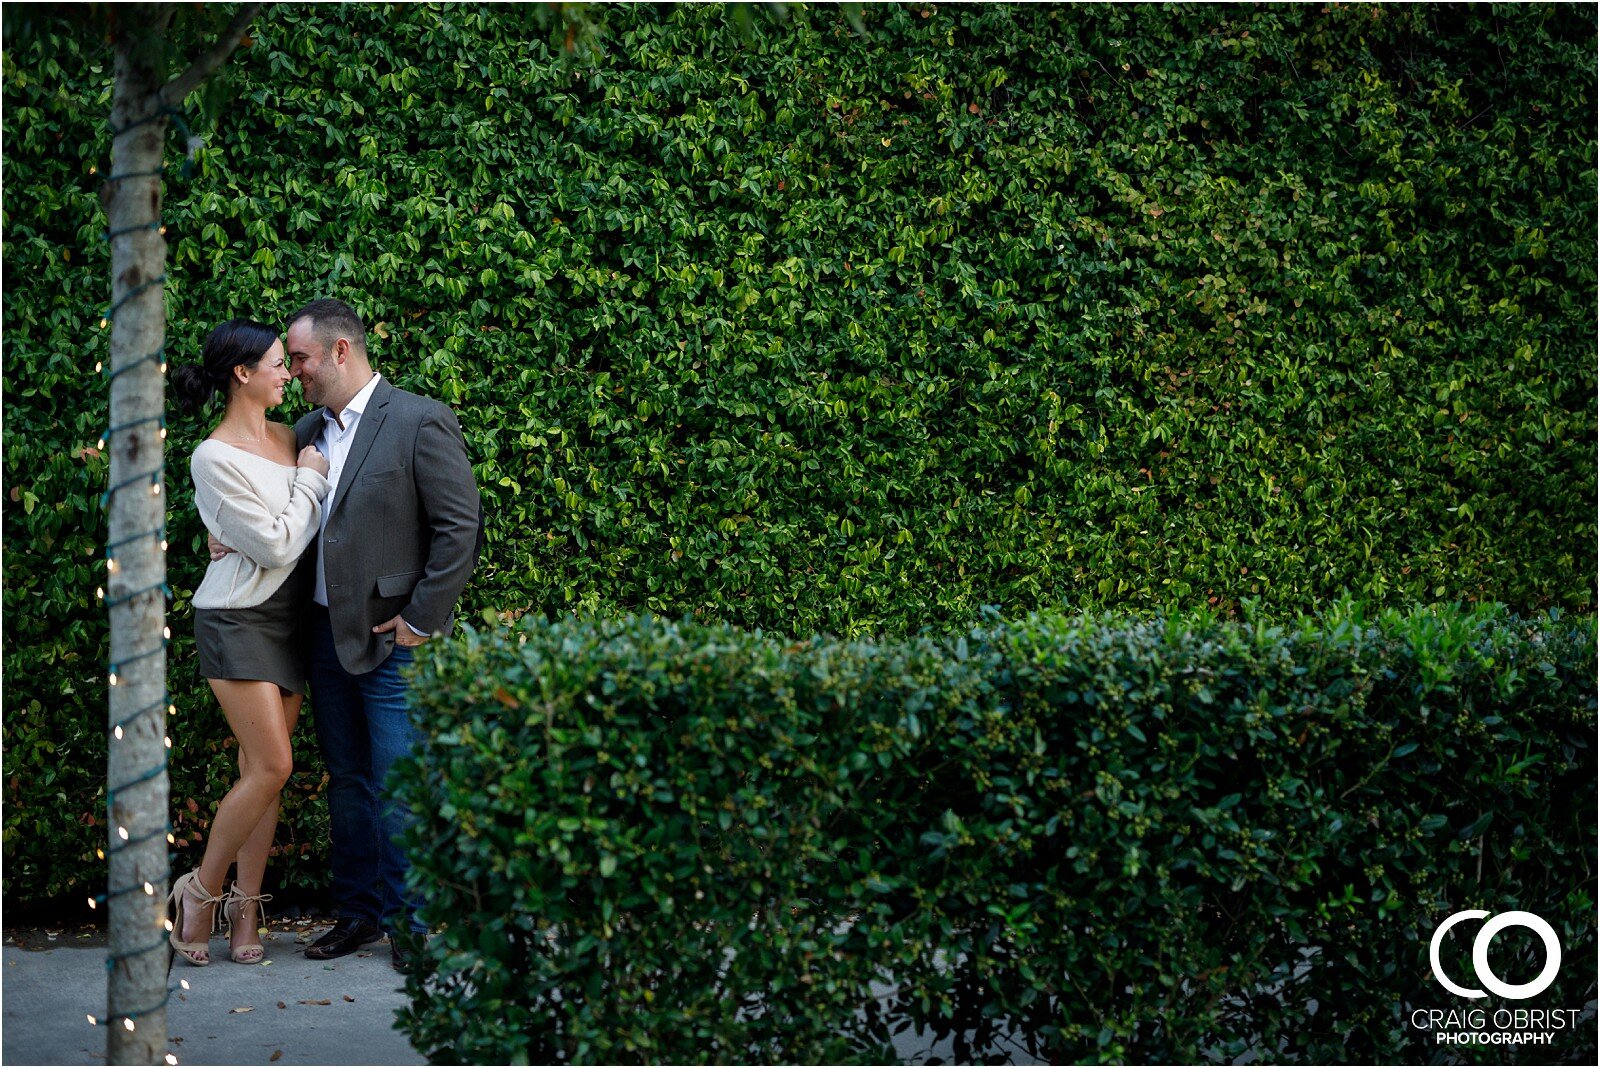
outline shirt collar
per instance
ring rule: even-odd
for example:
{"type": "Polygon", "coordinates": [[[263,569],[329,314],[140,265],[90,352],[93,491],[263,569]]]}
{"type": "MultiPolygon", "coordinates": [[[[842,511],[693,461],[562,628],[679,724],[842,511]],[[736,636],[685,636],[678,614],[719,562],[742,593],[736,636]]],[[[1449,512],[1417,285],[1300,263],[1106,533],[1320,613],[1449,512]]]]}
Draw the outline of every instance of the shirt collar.
{"type": "Polygon", "coordinates": [[[324,409],[324,417],[326,422],[333,425],[335,429],[342,429],[349,425],[351,416],[361,416],[370,400],[381,377],[375,370],[367,384],[357,393],[337,416],[329,410],[324,409]]]}

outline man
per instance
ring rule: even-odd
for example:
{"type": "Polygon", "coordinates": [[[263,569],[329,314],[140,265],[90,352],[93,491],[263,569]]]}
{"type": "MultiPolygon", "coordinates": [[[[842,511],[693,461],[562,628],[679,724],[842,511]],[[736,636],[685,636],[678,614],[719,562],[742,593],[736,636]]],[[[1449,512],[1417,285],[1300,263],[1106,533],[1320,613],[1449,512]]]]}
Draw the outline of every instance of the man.
{"type": "Polygon", "coordinates": [[[453,610],[475,564],[480,522],[480,500],[456,415],[443,404],[393,387],[370,367],[363,324],[355,311],[340,300],[317,300],[300,309],[288,322],[286,346],[292,369],[310,403],[321,405],[294,426],[298,446],[315,445],[330,462],[329,489],[320,534],[301,566],[315,567],[314,602],[309,608],[310,684],[318,742],[328,771],[335,926],[305,949],[306,957],[325,961],[354,951],[390,930],[395,969],[406,970],[408,933],[425,931],[403,886],[408,863],[394,840],[410,813],[383,795],[383,780],[396,759],[411,752],[417,737],[407,712],[407,686],[399,670],[412,661],[414,647],[451,628],[453,610]]]}

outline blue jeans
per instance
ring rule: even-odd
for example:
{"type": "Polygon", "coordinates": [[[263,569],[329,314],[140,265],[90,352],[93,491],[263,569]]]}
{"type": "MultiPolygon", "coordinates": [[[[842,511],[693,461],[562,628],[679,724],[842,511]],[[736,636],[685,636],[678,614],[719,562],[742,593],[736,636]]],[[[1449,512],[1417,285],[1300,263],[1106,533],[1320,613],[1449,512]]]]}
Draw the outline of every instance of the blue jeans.
{"type": "Polygon", "coordinates": [[[310,607],[310,693],[318,742],[330,779],[328,797],[330,815],[332,891],[336,917],[378,922],[392,930],[425,931],[416,915],[420,902],[404,888],[408,863],[395,839],[412,818],[409,810],[384,794],[384,780],[395,760],[411,753],[419,737],[407,713],[408,689],[398,670],[412,662],[412,650],[396,645],[388,659],[367,674],[351,675],[339,663],[327,610],[313,603],[310,607]]]}

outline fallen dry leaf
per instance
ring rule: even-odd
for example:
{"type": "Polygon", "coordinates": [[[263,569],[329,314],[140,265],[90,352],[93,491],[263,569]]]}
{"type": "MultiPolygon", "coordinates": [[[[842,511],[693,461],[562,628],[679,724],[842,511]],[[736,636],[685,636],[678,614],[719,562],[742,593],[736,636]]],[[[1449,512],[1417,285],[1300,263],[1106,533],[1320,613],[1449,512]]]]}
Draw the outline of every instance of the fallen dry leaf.
{"type": "Polygon", "coordinates": [[[283,1055],[282,1050],[280,1049],[274,1051],[269,1058],[269,1061],[274,1062],[280,1060],[283,1055]]]}
{"type": "Polygon", "coordinates": [[[237,1007],[229,1010],[230,1014],[241,1013],[247,1013],[253,1011],[253,1007],[237,1007]]]}
{"type": "Polygon", "coordinates": [[[331,1005],[331,1000],[327,999],[302,999],[297,1003],[305,1005],[331,1005]]]}
{"type": "Polygon", "coordinates": [[[346,1002],[352,1003],[356,1000],[354,998],[348,995],[344,995],[342,999],[346,1002]]]}
{"type": "Polygon", "coordinates": [[[280,1001],[277,1003],[277,1007],[281,1010],[287,1008],[286,1002],[280,1001]]]}

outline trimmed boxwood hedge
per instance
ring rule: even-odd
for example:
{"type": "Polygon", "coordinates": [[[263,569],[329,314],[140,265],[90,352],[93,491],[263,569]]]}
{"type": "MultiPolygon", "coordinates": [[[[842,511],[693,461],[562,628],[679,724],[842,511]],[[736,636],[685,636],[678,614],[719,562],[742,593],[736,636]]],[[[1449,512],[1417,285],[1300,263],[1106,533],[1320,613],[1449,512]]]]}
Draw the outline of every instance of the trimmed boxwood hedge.
{"type": "MultiPolygon", "coordinates": [[[[1581,1008],[1594,999],[1595,623],[1443,609],[1362,616],[1351,608],[1281,627],[1204,616],[1100,619],[1051,614],[983,623],[960,635],[883,641],[798,640],[720,625],[570,617],[466,636],[418,660],[425,747],[396,777],[419,818],[407,841],[437,934],[408,980],[402,1026],[432,1063],[885,1062],[890,1034],[909,1024],[962,1036],[959,1061],[1001,1052],[1000,1037],[1046,1061],[1225,1062],[1247,1053],[1266,1061],[1413,1063],[1457,1056],[1406,1025],[1410,1009],[1461,1007],[1427,977],[1431,930],[1459,908],[1529,909],[1555,925],[1565,954],[1556,986],[1529,1002],[1474,1002],[1474,1008],[1581,1008]],[[874,999],[871,984],[892,978],[895,994],[874,999]]],[[[1466,1059],[1593,1062],[1593,1026],[1558,1034],[1556,1047],[1462,1051],[1466,1059]]],[[[1496,974],[1525,983],[1543,962],[1512,936],[1494,942],[1496,974]]]]}
{"type": "MultiPolygon", "coordinates": [[[[233,98],[189,177],[168,181],[170,357],[192,358],[209,326],[236,314],[278,320],[311,296],[342,295],[368,316],[381,370],[458,408],[489,512],[488,553],[464,605],[469,615],[589,608],[853,635],[968,623],[989,602],[1013,614],[1064,601],[1080,608],[1263,604],[1298,611],[1347,591],[1377,605],[1445,598],[1591,611],[1595,602],[1595,11],[1590,7],[872,5],[864,37],[826,6],[756,26],[748,44],[714,4],[609,9],[598,57],[563,63],[532,11],[504,5],[276,5],[228,66],[233,98]]],[[[5,825],[5,892],[28,900],[97,884],[106,632],[94,592],[104,539],[100,313],[109,287],[98,188],[108,159],[109,56],[103,42],[47,35],[4,52],[5,825]]],[[[181,463],[206,426],[175,421],[170,508],[176,820],[188,852],[232,773],[220,718],[195,671],[188,602],[206,562],[181,463]]],[[[326,839],[319,767],[303,746],[274,871],[292,881],[320,881],[326,839]]]]}

